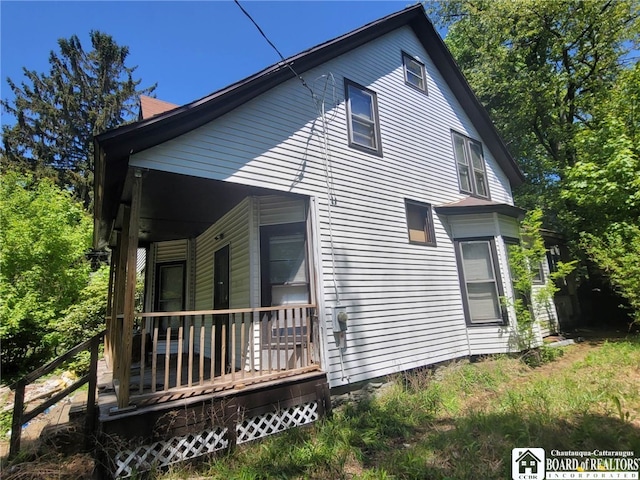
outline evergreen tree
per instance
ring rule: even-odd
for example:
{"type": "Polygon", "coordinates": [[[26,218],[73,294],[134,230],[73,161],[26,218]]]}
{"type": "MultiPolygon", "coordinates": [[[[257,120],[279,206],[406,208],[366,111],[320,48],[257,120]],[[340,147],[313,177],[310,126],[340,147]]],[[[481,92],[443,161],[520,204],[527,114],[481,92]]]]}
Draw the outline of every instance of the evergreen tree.
{"type": "Polygon", "coordinates": [[[93,182],[93,136],[120,125],[135,118],[138,95],[151,93],[156,86],[138,90],[141,81],[132,78],[136,67],[127,67],[125,62],[129,53],[128,47],[118,45],[110,35],[97,31],[90,31],[92,50],[88,52],[84,50],[77,36],[58,40],[59,52],[51,51],[49,59],[50,69],[48,73],[41,73],[23,68],[25,80],[18,85],[12,79],[6,79],[15,97],[12,101],[2,100],[3,108],[16,119],[15,125],[3,126],[3,154],[7,162],[23,170],[31,170],[39,177],[53,177],[60,185],[69,189],[89,209],[92,204],[93,182]]]}

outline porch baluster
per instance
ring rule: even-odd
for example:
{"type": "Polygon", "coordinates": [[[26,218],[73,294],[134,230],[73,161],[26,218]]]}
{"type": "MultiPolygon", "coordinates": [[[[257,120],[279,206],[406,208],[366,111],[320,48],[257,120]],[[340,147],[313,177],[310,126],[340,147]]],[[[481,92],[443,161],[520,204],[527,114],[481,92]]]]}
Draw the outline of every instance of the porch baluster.
{"type": "Polygon", "coordinates": [[[236,314],[232,313],[230,317],[231,319],[231,367],[230,365],[231,373],[231,378],[232,382],[235,381],[236,352],[236,332],[237,328],[236,321],[236,314]]]}
{"type": "Polygon", "coordinates": [[[152,318],[153,332],[152,355],[151,390],[152,394],[156,392],[157,376],[157,361],[158,351],[157,351],[159,332],[158,324],[160,319],[155,318],[152,318]]]}
{"type": "Polygon", "coordinates": [[[226,327],[227,321],[223,321],[221,327],[221,363],[220,367],[221,375],[221,380],[224,381],[226,376],[226,343],[227,345],[226,338],[226,327]]]}
{"type": "Polygon", "coordinates": [[[179,321],[178,332],[178,338],[177,345],[178,351],[176,361],[177,361],[176,374],[176,387],[180,387],[182,384],[182,371],[183,357],[184,329],[183,320],[182,316],[179,321]]]}
{"type": "Polygon", "coordinates": [[[205,345],[205,336],[204,315],[200,315],[200,322],[199,326],[200,330],[199,351],[199,385],[204,385],[205,365],[204,361],[205,345]]]}
{"type": "Polygon", "coordinates": [[[141,318],[141,336],[140,359],[140,369],[139,378],[140,378],[138,391],[141,395],[143,393],[145,372],[146,362],[146,319],[141,318]]]}
{"type": "Polygon", "coordinates": [[[240,346],[241,344],[240,357],[240,371],[241,379],[244,379],[245,374],[246,362],[247,359],[246,354],[247,350],[247,346],[245,342],[245,313],[243,312],[239,315],[241,315],[241,332],[240,330],[241,337],[241,341],[240,346]]]}
{"type": "Polygon", "coordinates": [[[166,330],[165,347],[165,364],[164,387],[164,391],[168,390],[170,386],[169,383],[170,361],[170,348],[171,328],[170,323],[166,330]]]}
{"type": "Polygon", "coordinates": [[[308,308],[305,308],[306,330],[306,354],[307,352],[306,365],[308,366],[312,364],[311,355],[311,321],[312,309],[308,308]]]}
{"type": "Polygon", "coordinates": [[[211,337],[210,344],[211,342],[210,353],[210,380],[212,384],[215,380],[215,371],[216,345],[215,338],[216,330],[215,317],[216,316],[212,315],[211,324],[211,337]]]}
{"type": "Polygon", "coordinates": [[[189,354],[188,361],[188,386],[191,387],[193,382],[193,369],[194,347],[194,321],[193,317],[189,317],[189,347],[188,356],[189,354]]]}

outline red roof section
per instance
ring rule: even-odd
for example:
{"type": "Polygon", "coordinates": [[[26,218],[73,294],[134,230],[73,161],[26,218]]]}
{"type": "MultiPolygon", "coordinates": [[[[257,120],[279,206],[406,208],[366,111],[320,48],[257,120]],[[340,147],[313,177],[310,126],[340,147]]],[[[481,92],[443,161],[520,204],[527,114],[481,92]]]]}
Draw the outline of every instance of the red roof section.
{"type": "Polygon", "coordinates": [[[173,104],[159,99],[141,95],[140,98],[140,107],[139,120],[147,119],[174,109],[180,105],[173,104]]]}

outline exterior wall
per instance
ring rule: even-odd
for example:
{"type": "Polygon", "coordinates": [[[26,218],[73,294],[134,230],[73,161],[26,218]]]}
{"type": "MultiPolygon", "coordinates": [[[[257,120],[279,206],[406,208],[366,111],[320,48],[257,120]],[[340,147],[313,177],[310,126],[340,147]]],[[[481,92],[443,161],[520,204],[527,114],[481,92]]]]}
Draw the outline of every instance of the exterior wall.
{"type": "MultiPolygon", "coordinates": [[[[542,304],[534,306],[534,310],[539,327],[541,336],[545,337],[555,333],[558,331],[558,318],[553,297],[548,304],[542,304]]],[[[542,288],[549,278],[550,271],[548,261],[545,259],[541,262],[543,274],[543,284],[533,284],[533,296],[542,288]]]]}
{"type": "MultiPolygon", "coordinates": [[[[214,121],[180,137],[131,156],[131,165],[296,193],[313,197],[317,212],[316,243],[321,254],[320,304],[326,306],[321,314],[328,358],[324,361],[332,387],[470,354],[451,233],[438,215],[433,215],[437,247],[408,244],[404,198],[436,205],[457,201],[465,196],[459,192],[451,135],[452,129],[478,140],[482,140],[411,30],[406,26],[303,74],[308,84],[317,92],[327,92],[324,96],[326,114],[324,123],[306,89],[294,78],[214,121]],[[345,77],[377,92],[383,157],[348,148],[343,81],[345,77]],[[417,56],[426,64],[428,95],[404,84],[401,51],[417,56]],[[338,301],[349,310],[349,327],[341,372],[340,353],[331,334],[331,309],[338,301]],[[326,123],[329,155],[325,156],[321,133],[326,123]]],[[[488,183],[492,201],[512,203],[508,180],[498,167],[490,151],[484,146],[488,183]]],[[[495,343],[502,332],[486,331],[490,341],[478,340],[479,344],[495,343]]]]}
{"type": "MultiPolygon", "coordinates": [[[[496,245],[497,257],[504,296],[512,299],[514,295],[507,256],[507,245],[504,238],[519,238],[518,220],[501,215],[488,213],[475,215],[458,215],[446,218],[448,229],[454,239],[460,239],[478,237],[494,237],[496,245]]],[[[518,349],[517,325],[514,307],[507,306],[508,325],[479,325],[467,326],[470,355],[477,355],[514,352],[518,349]]],[[[539,326],[534,325],[534,343],[539,344],[542,339],[539,326]]]]}
{"type": "MultiPolygon", "coordinates": [[[[149,267],[145,280],[146,284],[145,307],[145,311],[153,311],[155,306],[156,286],[156,265],[163,263],[181,261],[185,261],[185,308],[190,309],[193,305],[193,283],[191,280],[193,273],[193,267],[190,261],[190,255],[192,246],[187,238],[178,240],[162,242],[152,244],[149,250],[149,254],[146,260],[149,267]]],[[[178,353],[178,340],[172,340],[170,344],[171,353],[178,353]]],[[[157,350],[159,354],[165,354],[165,344],[160,344],[157,350]]],[[[147,320],[147,330],[151,332],[151,322],[147,320]]]]}
{"type": "MultiPolygon", "coordinates": [[[[196,274],[196,295],[195,310],[212,310],[214,305],[214,277],[213,272],[215,251],[229,245],[229,308],[245,308],[251,306],[251,282],[250,267],[251,261],[250,236],[251,198],[246,198],[203,233],[196,240],[195,270],[196,274]],[[222,238],[216,239],[221,234],[222,238]]],[[[211,334],[211,324],[207,321],[204,337],[209,338],[211,334]]],[[[211,357],[210,344],[205,349],[205,356],[211,357]]],[[[196,338],[196,351],[200,352],[200,341],[196,338]]],[[[240,342],[240,334],[238,325],[235,338],[240,342]]],[[[239,342],[235,350],[241,349],[239,342]]]]}
{"type": "Polygon", "coordinates": [[[214,256],[215,252],[229,244],[230,260],[230,308],[244,308],[250,306],[250,199],[246,198],[203,233],[196,238],[195,272],[196,272],[195,310],[208,310],[213,309],[213,284],[214,280],[213,276],[214,256]],[[223,238],[216,240],[216,236],[223,234],[223,238]]]}

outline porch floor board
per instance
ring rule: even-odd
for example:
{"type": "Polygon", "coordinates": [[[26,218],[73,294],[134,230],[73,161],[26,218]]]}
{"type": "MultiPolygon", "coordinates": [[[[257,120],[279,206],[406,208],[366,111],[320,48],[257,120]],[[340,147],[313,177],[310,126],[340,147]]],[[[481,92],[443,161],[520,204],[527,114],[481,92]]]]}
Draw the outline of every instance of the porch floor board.
{"type": "MultiPolygon", "coordinates": [[[[142,394],[139,388],[141,379],[139,364],[133,364],[130,380],[130,386],[131,404],[138,409],[180,400],[195,399],[204,395],[215,395],[237,392],[243,389],[268,383],[275,385],[286,382],[294,377],[306,376],[308,374],[317,374],[321,370],[319,366],[314,364],[306,367],[284,370],[239,370],[211,378],[210,369],[206,361],[204,374],[203,385],[199,379],[199,365],[194,361],[193,368],[193,380],[191,386],[188,385],[188,359],[184,358],[182,362],[182,379],[181,386],[177,388],[177,358],[172,358],[170,363],[169,382],[169,390],[164,389],[165,366],[164,359],[161,366],[159,361],[155,379],[162,379],[161,383],[156,380],[156,392],[151,391],[153,384],[151,366],[146,366],[144,372],[142,394]]],[[[112,379],[112,372],[102,359],[99,364],[98,379],[98,403],[101,418],[113,416],[111,412],[117,405],[117,394],[112,379]]],[[[117,412],[116,415],[120,416],[125,412],[117,412]]]]}

